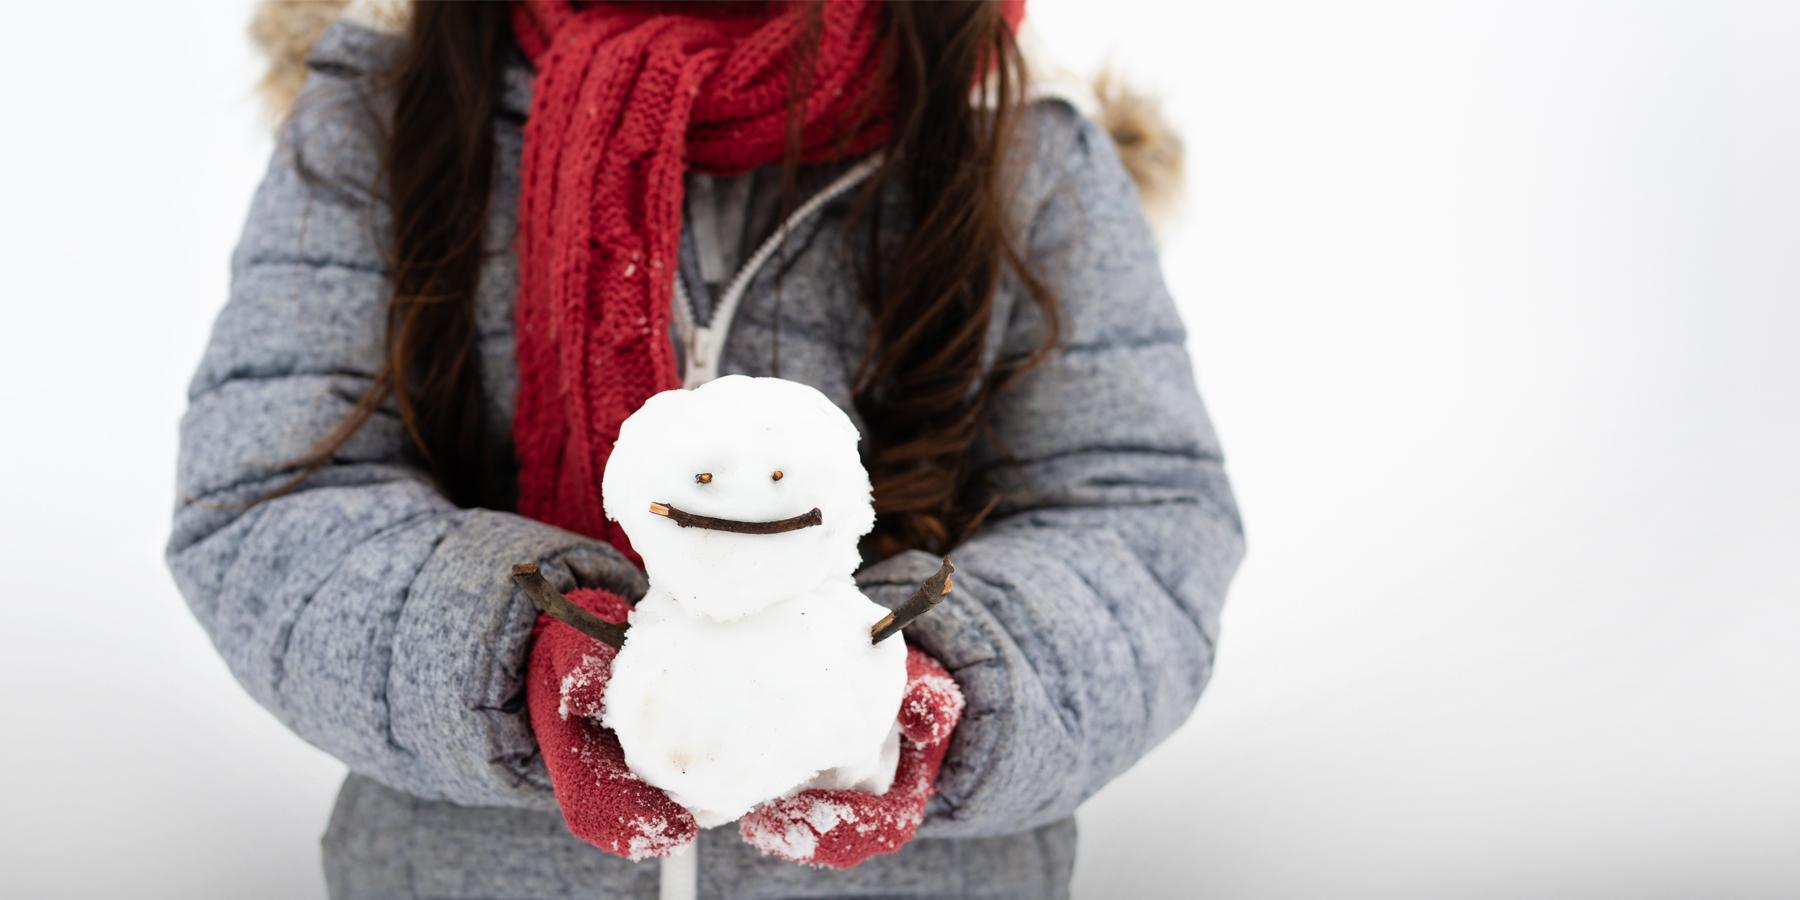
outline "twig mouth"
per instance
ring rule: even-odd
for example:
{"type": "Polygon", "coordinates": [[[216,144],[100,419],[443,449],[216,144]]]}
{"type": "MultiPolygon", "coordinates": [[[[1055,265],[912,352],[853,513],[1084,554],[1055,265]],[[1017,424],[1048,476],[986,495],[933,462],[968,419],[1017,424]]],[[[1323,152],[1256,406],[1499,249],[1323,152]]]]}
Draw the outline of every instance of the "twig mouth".
{"type": "Polygon", "coordinates": [[[694,514],[664,503],[652,502],[648,508],[651,513],[668,518],[681,528],[690,527],[744,534],[775,534],[793,531],[822,524],[822,512],[816,507],[803,514],[780,520],[757,522],[719,518],[694,514]]]}

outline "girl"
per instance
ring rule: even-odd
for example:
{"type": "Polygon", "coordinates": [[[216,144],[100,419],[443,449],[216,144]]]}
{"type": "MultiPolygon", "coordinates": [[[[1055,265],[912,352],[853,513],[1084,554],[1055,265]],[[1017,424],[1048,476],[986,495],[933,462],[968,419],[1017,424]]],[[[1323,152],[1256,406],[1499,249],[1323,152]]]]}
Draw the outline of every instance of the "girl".
{"type": "Polygon", "coordinates": [[[1076,806],[1184,721],[1210,674],[1222,596],[1242,550],[1238,518],[1132,183],[1106,134],[1068,103],[1030,85],[1013,36],[1023,7],[993,2],[624,6],[533,1],[354,8],[310,43],[309,74],[234,255],[234,286],[189,393],[169,562],[181,589],[240,682],[288,726],[351,768],[323,843],[334,897],[623,897],[655,893],[658,867],[630,863],[693,845],[704,896],[1058,896],[1068,893],[1076,806]],[[727,374],[777,375],[816,386],[858,422],[879,516],[857,581],[879,603],[895,605],[954,549],[957,594],[907,632],[918,672],[948,671],[967,703],[932,706],[936,731],[910,732],[900,777],[885,796],[838,792],[811,806],[771,804],[732,827],[704,830],[624,769],[613,736],[566,710],[583,646],[536,614],[508,577],[513,564],[533,561],[576,601],[617,619],[644,584],[627,544],[600,515],[599,478],[619,422],[650,394],[727,374]]]}

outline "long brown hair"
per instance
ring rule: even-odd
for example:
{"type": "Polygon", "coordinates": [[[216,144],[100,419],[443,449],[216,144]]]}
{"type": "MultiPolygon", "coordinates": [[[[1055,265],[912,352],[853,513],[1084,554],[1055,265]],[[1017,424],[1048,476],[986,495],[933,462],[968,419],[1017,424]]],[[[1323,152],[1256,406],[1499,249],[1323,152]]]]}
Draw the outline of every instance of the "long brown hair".
{"type": "MultiPolygon", "coordinates": [[[[1058,320],[1053,295],[1025,263],[1009,213],[1009,148],[1023,92],[1025,69],[997,1],[886,4],[882,83],[894,87],[893,128],[882,164],[858,197],[852,233],[867,240],[858,281],[874,325],[853,385],[879,520],[867,550],[878,558],[910,547],[944,553],[976,527],[999,499],[981,481],[970,451],[985,437],[992,398],[1054,346],[1058,320]],[[983,358],[998,285],[1007,271],[1024,287],[1046,324],[1046,341],[1034,354],[987,367],[983,358]],[[904,238],[882,242],[883,198],[897,188],[905,199],[904,238]]],[[[493,133],[500,69],[511,39],[505,2],[421,2],[416,5],[407,48],[388,75],[395,105],[382,163],[394,222],[389,239],[393,292],[388,304],[385,364],[349,416],[308,455],[292,486],[323,465],[391,398],[419,457],[449,497],[461,505],[508,506],[512,472],[483,431],[474,306],[494,160],[493,133]]],[[[798,129],[792,126],[781,178],[791,207],[798,129]]],[[[790,123],[795,122],[804,89],[790,90],[790,123]]]]}

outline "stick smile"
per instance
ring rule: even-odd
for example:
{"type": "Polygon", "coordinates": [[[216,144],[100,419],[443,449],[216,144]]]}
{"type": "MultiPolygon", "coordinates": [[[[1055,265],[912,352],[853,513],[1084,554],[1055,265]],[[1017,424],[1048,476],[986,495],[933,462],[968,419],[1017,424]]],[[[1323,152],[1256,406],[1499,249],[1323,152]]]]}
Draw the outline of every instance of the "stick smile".
{"type": "Polygon", "coordinates": [[[712,517],[690,513],[665,503],[652,502],[648,508],[651,513],[668,518],[678,526],[685,528],[690,527],[744,534],[773,534],[789,532],[822,524],[822,512],[816,507],[803,514],[780,520],[756,522],[712,517]]]}

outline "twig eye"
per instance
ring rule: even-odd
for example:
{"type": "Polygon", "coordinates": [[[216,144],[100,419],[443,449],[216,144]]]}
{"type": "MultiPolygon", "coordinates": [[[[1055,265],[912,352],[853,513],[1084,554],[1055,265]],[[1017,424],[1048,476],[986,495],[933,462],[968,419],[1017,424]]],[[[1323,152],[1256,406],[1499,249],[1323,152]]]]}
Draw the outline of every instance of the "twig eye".
{"type": "Polygon", "coordinates": [[[772,472],[771,477],[772,481],[779,481],[784,477],[784,473],[781,470],[777,469],[772,472]]]}
{"type": "Polygon", "coordinates": [[[695,475],[695,482],[701,484],[708,484],[712,482],[714,476],[709,472],[703,472],[695,475]]]}

